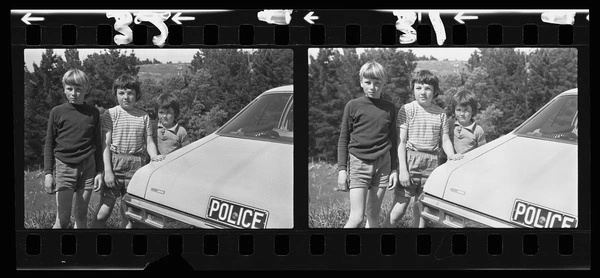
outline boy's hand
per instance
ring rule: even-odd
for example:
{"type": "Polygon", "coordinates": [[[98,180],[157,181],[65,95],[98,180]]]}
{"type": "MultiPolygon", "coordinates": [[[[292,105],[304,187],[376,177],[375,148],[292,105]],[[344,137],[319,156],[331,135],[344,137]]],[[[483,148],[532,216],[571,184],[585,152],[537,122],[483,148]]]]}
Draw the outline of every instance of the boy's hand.
{"type": "Polygon", "coordinates": [[[153,157],[152,156],[151,161],[153,161],[154,162],[163,160],[163,158],[164,160],[166,156],[164,155],[157,155],[153,157]]]}
{"type": "Polygon", "coordinates": [[[116,187],[117,182],[116,181],[114,173],[110,172],[105,172],[104,177],[104,183],[107,187],[111,189],[116,187]]]}
{"type": "Polygon", "coordinates": [[[100,190],[104,181],[104,178],[102,173],[97,173],[94,179],[94,186],[93,191],[97,192],[98,191],[100,190]]]}
{"type": "Polygon", "coordinates": [[[342,191],[344,192],[349,191],[348,185],[346,181],[347,181],[347,174],[346,170],[341,170],[337,172],[339,173],[338,174],[337,187],[333,189],[336,191],[342,191]]]}
{"type": "Polygon", "coordinates": [[[455,154],[448,156],[448,160],[459,160],[463,158],[463,154],[455,154]]]}
{"type": "Polygon", "coordinates": [[[400,171],[399,176],[399,182],[402,187],[406,188],[410,186],[411,184],[410,176],[408,172],[406,171],[400,171]]]}
{"type": "Polygon", "coordinates": [[[46,193],[51,194],[55,193],[53,186],[54,182],[54,179],[52,174],[47,174],[45,175],[44,188],[46,193]]]}
{"type": "Polygon", "coordinates": [[[389,183],[388,190],[392,190],[397,186],[398,180],[398,173],[395,169],[394,171],[392,171],[389,177],[389,183]]]}

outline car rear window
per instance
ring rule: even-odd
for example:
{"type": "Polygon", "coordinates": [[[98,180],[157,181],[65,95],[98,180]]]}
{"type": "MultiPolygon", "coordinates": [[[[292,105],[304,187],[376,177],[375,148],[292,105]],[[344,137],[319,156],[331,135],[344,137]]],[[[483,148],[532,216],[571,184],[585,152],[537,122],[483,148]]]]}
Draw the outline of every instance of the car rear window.
{"type": "Polygon", "coordinates": [[[293,108],[292,93],[279,93],[275,94],[269,94],[261,96],[250,104],[220,129],[217,134],[225,136],[233,136],[251,139],[279,141],[280,142],[293,142],[293,108]]]}
{"type": "Polygon", "coordinates": [[[557,98],[550,103],[518,129],[514,133],[518,135],[529,136],[544,139],[554,140],[577,143],[578,137],[578,116],[577,95],[565,95],[557,98]]]}

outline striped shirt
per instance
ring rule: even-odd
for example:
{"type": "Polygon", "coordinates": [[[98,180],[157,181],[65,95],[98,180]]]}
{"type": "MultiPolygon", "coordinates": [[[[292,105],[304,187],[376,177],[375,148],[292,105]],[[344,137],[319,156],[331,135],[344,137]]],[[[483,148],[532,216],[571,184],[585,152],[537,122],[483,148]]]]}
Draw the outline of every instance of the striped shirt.
{"type": "Polygon", "coordinates": [[[442,134],[449,134],[449,125],[445,111],[440,107],[434,104],[426,108],[419,105],[416,101],[403,105],[398,112],[397,121],[397,126],[401,129],[408,129],[406,149],[423,152],[438,152],[442,149],[440,145],[442,134]]]}
{"type": "Polygon", "coordinates": [[[124,110],[120,105],[114,107],[107,110],[101,117],[102,123],[102,128],[103,132],[112,131],[111,143],[110,150],[116,153],[125,154],[142,154],[146,152],[146,140],[147,136],[152,136],[153,132],[148,114],[144,111],[135,107],[128,111],[124,110]]]}

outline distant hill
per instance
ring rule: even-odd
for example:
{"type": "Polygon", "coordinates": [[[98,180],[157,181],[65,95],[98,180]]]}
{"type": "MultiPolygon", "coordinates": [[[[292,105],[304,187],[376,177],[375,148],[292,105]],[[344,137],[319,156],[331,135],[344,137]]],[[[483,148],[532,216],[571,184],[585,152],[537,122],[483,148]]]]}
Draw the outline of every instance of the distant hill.
{"type": "Polygon", "coordinates": [[[153,79],[159,82],[164,79],[165,79],[187,73],[190,73],[189,63],[173,63],[169,64],[148,64],[140,65],[139,68],[138,77],[141,81],[145,79],[153,79]]]}
{"type": "Polygon", "coordinates": [[[454,73],[458,73],[462,71],[466,71],[468,69],[466,61],[450,61],[428,60],[423,60],[419,61],[415,61],[417,64],[415,71],[424,69],[430,71],[438,76],[442,76],[454,73]]]}
{"type": "MultiPolygon", "coordinates": [[[[140,80],[149,79],[153,79],[159,82],[164,79],[191,72],[189,68],[190,63],[173,63],[169,64],[151,64],[139,65],[140,69],[138,73],[138,77],[140,80]]],[[[439,76],[442,76],[467,70],[467,61],[450,61],[428,60],[421,60],[419,61],[415,61],[417,64],[416,70],[422,69],[426,69],[439,76]]]]}

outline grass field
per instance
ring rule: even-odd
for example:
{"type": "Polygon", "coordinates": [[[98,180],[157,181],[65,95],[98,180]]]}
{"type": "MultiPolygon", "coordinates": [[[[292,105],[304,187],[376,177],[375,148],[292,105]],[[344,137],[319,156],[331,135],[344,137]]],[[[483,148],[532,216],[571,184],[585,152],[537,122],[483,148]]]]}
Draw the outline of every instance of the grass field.
{"type": "MultiPolygon", "coordinates": [[[[348,218],[350,208],[348,192],[333,191],[336,184],[337,178],[336,166],[322,162],[309,164],[309,228],[343,228],[348,218]]],[[[38,170],[24,173],[24,229],[51,229],[54,224],[56,216],[56,206],[55,195],[46,194],[43,187],[44,174],[38,170]]],[[[390,211],[393,191],[387,191],[382,204],[380,219],[380,225],[390,211]]],[[[110,218],[107,223],[107,229],[118,229],[121,217],[118,212],[119,204],[117,203],[110,218]]],[[[100,195],[94,191],[88,209],[88,226],[90,226],[92,217],[96,214],[95,209],[100,195]]],[[[399,227],[408,228],[412,220],[410,205],[407,212],[401,221],[399,227]]],[[[72,217],[71,225],[69,228],[72,228],[74,221],[72,217]]]]}
{"type": "Polygon", "coordinates": [[[190,63],[177,63],[173,64],[150,64],[140,65],[139,68],[138,76],[140,80],[147,79],[153,79],[159,82],[164,79],[175,77],[181,74],[185,74],[191,72],[189,68],[190,63]]]}
{"type": "MultiPolygon", "coordinates": [[[[52,195],[45,193],[43,185],[44,179],[43,172],[37,171],[33,171],[24,173],[24,229],[51,229],[55,222],[56,216],[56,195],[52,195]]],[[[107,222],[107,229],[118,229],[121,217],[118,211],[120,207],[117,201],[110,218],[107,222]]],[[[90,201],[88,209],[88,227],[90,226],[92,217],[95,215],[96,211],[95,209],[99,199],[99,194],[94,192],[90,201]]],[[[71,217],[71,225],[67,228],[72,228],[74,223],[73,217],[71,217]]]]}
{"type": "MultiPolygon", "coordinates": [[[[309,163],[309,228],[343,228],[348,218],[350,210],[350,206],[348,192],[339,192],[334,190],[337,182],[337,175],[336,166],[322,162],[316,163],[309,163]]],[[[380,224],[382,224],[392,205],[393,191],[387,191],[384,198],[380,215],[380,224]]],[[[412,220],[412,211],[410,205],[398,226],[404,228],[409,228],[412,220]]],[[[364,221],[361,227],[364,227],[364,221]]]]}

